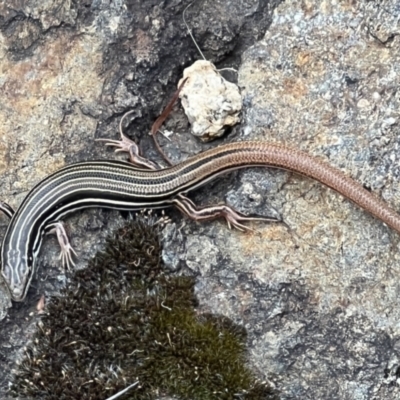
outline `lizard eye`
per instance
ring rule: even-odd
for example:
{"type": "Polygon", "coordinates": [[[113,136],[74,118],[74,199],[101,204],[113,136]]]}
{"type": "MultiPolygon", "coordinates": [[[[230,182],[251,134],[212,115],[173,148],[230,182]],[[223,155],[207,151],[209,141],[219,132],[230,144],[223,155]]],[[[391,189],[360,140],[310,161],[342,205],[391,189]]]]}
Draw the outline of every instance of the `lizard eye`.
{"type": "Polygon", "coordinates": [[[28,275],[29,269],[26,263],[21,261],[19,264],[18,268],[19,276],[24,277],[28,275]]]}

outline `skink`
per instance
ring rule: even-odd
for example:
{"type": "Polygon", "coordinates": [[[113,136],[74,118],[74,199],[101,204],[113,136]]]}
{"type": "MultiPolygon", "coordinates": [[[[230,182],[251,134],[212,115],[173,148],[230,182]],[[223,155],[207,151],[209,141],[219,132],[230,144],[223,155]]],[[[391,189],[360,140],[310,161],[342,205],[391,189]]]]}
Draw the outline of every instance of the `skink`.
{"type": "Polygon", "coordinates": [[[177,165],[163,169],[155,170],[141,169],[123,161],[93,161],[77,163],[61,169],[46,178],[31,190],[15,213],[8,211],[12,217],[3,240],[1,252],[2,274],[9,288],[12,299],[21,302],[25,297],[34,273],[38,254],[44,233],[71,212],[90,207],[100,207],[127,210],[176,206],[187,215],[197,220],[204,220],[224,216],[229,224],[240,229],[245,229],[244,221],[257,218],[247,217],[226,206],[219,206],[197,209],[194,203],[184,195],[222,174],[230,171],[252,166],[275,167],[295,172],[310,177],[335,190],[400,233],[400,216],[382,200],[336,168],[299,150],[280,145],[263,142],[238,142],[221,146],[196,155],[177,165]]]}

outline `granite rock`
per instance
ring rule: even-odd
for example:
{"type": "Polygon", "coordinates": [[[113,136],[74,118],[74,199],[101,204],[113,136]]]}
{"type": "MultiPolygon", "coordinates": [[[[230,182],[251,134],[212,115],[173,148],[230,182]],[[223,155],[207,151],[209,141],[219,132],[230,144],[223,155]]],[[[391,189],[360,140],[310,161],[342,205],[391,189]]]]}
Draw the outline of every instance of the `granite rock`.
{"type": "MultiPolygon", "coordinates": [[[[147,156],[161,159],[150,146],[151,142],[147,132],[174,92],[182,70],[199,57],[182,19],[183,12],[190,2],[185,0],[161,1],[139,1],[133,0],[106,2],[98,1],[10,1],[0,3],[0,85],[2,97],[0,108],[0,198],[16,209],[34,184],[64,165],[83,160],[114,157],[113,153],[100,144],[95,142],[95,138],[117,138],[120,119],[126,111],[135,110],[123,128],[127,134],[138,141],[147,156]]],[[[186,19],[205,54],[212,62],[224,62],[229,57],[229,62],[238,65],[242,51],[262,37],[271,20],[271,5],[267,0],[238,3],[232,7],[225,2],[205,0],[194,3],[186,12],[186,19]]],[[[0,314],[2,328],[0,334],[0,396],[5,399],[11,371],[24,345],[29,339],[38,317],[35,306],[43,293],[46,297],[56,294],[66,282],[65,272],[59,269],[58,248],[54,237],[49,236],[43,245],[37,273],[25,302],[20,304],[11,304],[8,292],[2,282],[0,288],[0,314]]],[[[104,238],[124,220],[120,213],[97,210],[86,210],[67,219],[73,246],[79,254],[78,268],[83,268],[87,261],[104,242],[104,238]]],[[[163,143],[174,162],[202,148],[194,139],[186,140],[183,136],[174,135],[170,143],[163,143]]],[[[188,130],[188,124],[182,112],[174,112],[169,121],[171,127],[177,126],[188,130]]],[[[4,235],[8,220],[0,214],[0,236],[4,235]]]]}
{"type": "MultiPolygon", "coordinates": [[[[329,189],[309,179],[278,170],[253,169],[234,173],[215,181],[191,196],[199,205],[225,201],[243,211],[282,217],[284,224],[253,224],[258,233],[231,232],[221,220],[199,225],[183,218],[177,211],[169,213],[175,222],[164,230],[164,261],[178,273],[196,273],[200,311],[224,314],[248,329],[249,361],[263,379],[268,379],[280,390],[282,399],[399,399],[400,356],[398,295],[399,235],[329,189]]],[[[265,1],[195,2],[185,15],[204,54],[220,68],[227,66],[239,69],[238,82],[243,100],[242,122],[225,141],[252,139],[282,142],[324,159],[384,198],[396,209],[400,209],[399,130],[399,11],[397,1],[306,1],[284,2],[274,11],[272,24],[264,36],[274,5],[265,1]]],[[[92,141],[96,137],[115,137],[121,115],[133,106],[136,111],[124,129],[154,158],[146,133],[175,89],[181,71],[198,56],[180,16],[189,2],[177,1],[167,2],[145,1],[67,3],[10,1],[0,5],[0,83],[3,101],[0,110],[0,198],[17,207],[34,183],[68,162],[112,156],[92,141]]],[[[65,283],[65,275],[56,268],[58,252],[54,238],[49,238],[43,247],[39,272],[26,302],[10,309],[6,290],[0,296],[2,321],[0,371],[9,371],[33,328],[36,301],[42,293],[53,294],[65,283]]],[[[101,244],[104,236],[118,224],[119,214],[96,210],[83,212],[69,219],[74,245],[84,262],[101,244]]],[[[161,139],[165,151],[174,162],[217,143],[200,144],[188,134],[188,124],[182,112],[175,109],[166,126],[175,132],[168,141],[161,139]]],[[[4,398],[9,374],[0,375],[0,395],[4,398]]],[[[8,222],[0,217],[1,234],[8,222]]]]}

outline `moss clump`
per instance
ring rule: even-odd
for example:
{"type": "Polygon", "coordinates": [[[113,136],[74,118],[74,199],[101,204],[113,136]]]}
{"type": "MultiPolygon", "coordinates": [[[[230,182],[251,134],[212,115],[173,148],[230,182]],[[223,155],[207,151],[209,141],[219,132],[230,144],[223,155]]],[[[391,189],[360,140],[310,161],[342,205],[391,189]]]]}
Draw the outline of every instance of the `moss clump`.
{"type": "Polygon", "coordinates": [[[269,387],[257,382],[249,369],[245,367],[245,331],[226,318],[209,315],[196,316],[195,308],[194,281],[192,277],[173,277],[162,269],[158,231],[154,224],[142,219],[138,219],[117,231],[108,241],[105,251],[98,254],[90,263],[88,268],[74,273],[62,295],[51,300],[39,325],[32,345],[27,348],[25,357],[15,374],[11,394],[40,400],[105,399],[138,380],[139,384],[118,399],[154,399],[161,394],[173,395],[181,399],[278,399],[269,387]]]}

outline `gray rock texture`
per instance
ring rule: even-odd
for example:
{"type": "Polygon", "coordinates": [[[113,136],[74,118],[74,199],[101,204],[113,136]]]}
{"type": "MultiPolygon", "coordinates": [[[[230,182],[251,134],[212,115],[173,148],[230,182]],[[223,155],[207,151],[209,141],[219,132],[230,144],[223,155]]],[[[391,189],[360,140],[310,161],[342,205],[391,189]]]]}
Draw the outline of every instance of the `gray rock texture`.
{"type": "MultiPolygon", "coordinates": [[[[138,141],[146,155],[154,159],[158,155],[150,147],[151,141],[147,134],[152,124],[172,95],[184,69],[199,57],[181,17],[190,1],[131,0],[106,2],[94,0],[86,1],[11,0],[0,2],[0,199],[16,208],[36,182],[65,165],[76,161],[114,157],[102,144],[94,142],[95,138],[117,138],[118,124],[125,111],[136,110],[125,126],[125,132],[138,141]]],[[[196,2],[186,11],[186,19],[206,57],[212,61],[237,66],[243,51],[263,36],[271,20],[274,3],[265,0],[229,3],[205,0],[196,2]]],[[[42,295],[56,294],[69,277],[59,269],[58,248],[54,236],[45,241],[40,258],[38,272],[25,302],[20,304],[11,304],[7,290],[0,281],[0,398],[5,400],[11,371],[25,344],[29,340],[37,319],[36,305],[42,295]]],[[[97,210],[89,210],[71,217],[67,221],[74,246],[79,254],[78,268],[84,267],[88,258],[101,248],[104,237],[124,220],[119,213],[97,210]]],[[[176,134],[166,147],[175,161],[202,149],[195,139],[176,134]]],[[[170,125],[188,132],[188,124],[183,113],[176,113],[170,119],[170,125]]],[[[0,237],[4,235],[8,220],[0,214],[0,237]]]]}
{"type": "MultiPolygon", "coordinates": [[[[249,362],[263,379],[268,379],[280,390],[282,399],[396,399],[400,397],[399,262],[400,236],[334,192],[309,179],[278,170],[258,169],[237,172],[214,182],[190,196],[201,205],[224,201],[242,211],[282,217],[285,224],[253,224],[259,234],[230,231],[222,220],[199,225],[183,218],[178,212],[169,212],[175,222],[164,230],[164,261],[178,273],[197,273],[200,311],[222,314],[245,326],[249,334],[249,362]]],[[[243,100],[242,122],[225,141],[253,139],[283,142],[318,156],[346,172],[400,211],[399,128],[400,9],[397,1],[334,2],[309,0],[281,3],[272,14],[276,4],[259,1],[198,1],[188,9],[186,18],[206,56],[220,68],[226,66],[239,68],[238,82],[243,100]]],[[[157,158],[146,133],[176,87],[182,70],[198,57],[182,20],[182,12],[189,2],[176,0],[171,2],[151,1],[80,2],[16,1],[0,2],[0,198],[17,207],[33,184],[68,162],[113,156],[93,139],[97,137],[116,137],[120,116],[130,109],[137,110],[124,130],[138,141],[149,157],[157,158]]],[[[39,272],[25,303],[11,306],[6,290],[1,290],[0,375],[0,397],[4,399],[10,372],[36,321],[35,306],[41,294],[56,294],[67,278],[58,268],[58,249],[54,238],[49,238],[42,249],[39,272]]],[[[94,209],[68,218],[73,243],[80,256],[80,268],[122,218],[118,214],[94,209]]],[[[181,111],[175,110],[166,126],[175,132],[170,141],[161,139],[165,151],[174,162],[217,143],[202,144],[188,135],[188,124],[181,111]]],[[[0,216],[1,235],[8,221],[0,216]]]]}
{"type": "MultiPolygon", "coordinates": [[[[256,225],[259,235],[230,232],[222,222],[205,225],[188,224],[177,232],[170,226],[166,250],[168,261],[194,271],[199,275],[197,290],[204,310],[225,314],[249,329],[252,359],[261,374],[273,380],[285,399],[399,399],[399,311],[397,306],[399,293],[399,235],[332,191],[306,178],[281,171],[248,170],[222,184],[226,202],[236,207],[243,205],[242,210],[269,214],[276,209],[287,225],[256,225]],[[179,247],[179,257],[172,258],[170,252],[174,245],[179,247]]],[[[239,72],[239,85],[242,91],[244,110],[242,125],[235,138],[281,142],[304,150],[329,162],[347,173],[381,196],[395,208],[400,210],[399,141],[399,2],[307,2],[284,2],[275,11],[273,22],[264,39],[244,52],[239,72]]],[[[211,188],[211,193],[219,192],[219,181],[211,188]]]]}

